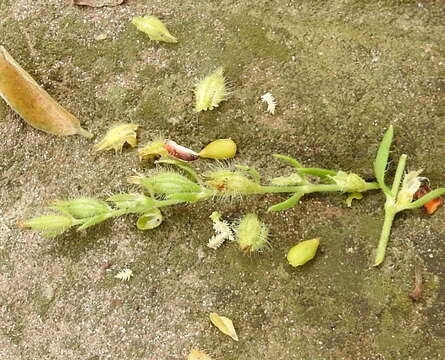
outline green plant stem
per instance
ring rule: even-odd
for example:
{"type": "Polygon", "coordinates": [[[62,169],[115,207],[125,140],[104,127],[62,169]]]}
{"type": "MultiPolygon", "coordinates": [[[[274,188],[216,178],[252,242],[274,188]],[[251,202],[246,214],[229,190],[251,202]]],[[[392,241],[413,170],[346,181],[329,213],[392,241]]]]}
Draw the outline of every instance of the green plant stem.
{"type": "Polygon", "coordinates": [[[392,186],[391,192],[393,197],[396,198],[397,194],[398,193],[401,181],[406,164],[407,156],[406,154],[402,154],[399,160],[396,172],[392,186]]]}
{"type": "MultiPolygon", "coordinates": [[[[336,184],[309,184],[311,185],[293,186],[261,186],[258,193],[293,193],[300,192],[306,194],[316,192],[333,192],[338,191],[351,192],[355,192],[358,190],[354,189],[348,190],[336,184]]],[[[379,189],[379,183],[367,183],[360,192],[372,190],[379,189]]]]}
{"type": "Polygon", "coordinates": [[[386,204],[385,207],[385,217],[383,226],[381,234],[379,241],[375,259],[374,266],[378,266],[383,262],[385,255],[386,249],[390,235],[393,221],[395,216],[397,212],[394,206],[386,204]]]}

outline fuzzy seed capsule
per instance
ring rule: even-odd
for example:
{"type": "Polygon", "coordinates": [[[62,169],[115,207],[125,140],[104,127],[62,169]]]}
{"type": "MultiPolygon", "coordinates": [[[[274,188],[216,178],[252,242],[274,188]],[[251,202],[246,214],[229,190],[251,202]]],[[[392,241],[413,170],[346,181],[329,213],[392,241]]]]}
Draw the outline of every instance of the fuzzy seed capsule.
{"type": "Polygon", "coordinates": [[[295,267],[300,266],[313,259],[317,251],[319,244],[320,238],[314,238],[314,239],[303,241],[299,243],[290,249],[288,253],[287,257],[289,264],[295,267]]]}
{"type": "Polygon", "coordinates": [[[267,245],[268,241],[267,241],[269,232],[268,227],[262,222],[261,222],[256,214],[251,213],[244,216],[240,221],[238,226],[236,230],[236,236],[241,250],[246,253],[249,253],[263,249],[267,245]]]}
{"type": "Polygon", "coordinates": [[[128,143],[131,147],[135,147],[137,144],[137,136],[136,131],[139,125],[129,124],[121,124],[111,128],[106,134],[102,140],[94,146],[96,151],[109,150],[114,149],[116,153],[121,151],[125,143],[128,143]]]}
{"type": "Polygon", "coordinates": [[[195,106],[195,111],[197,112],[209,110],[213,110],[214,108],[219,106],[219,103],[227,99],[228,95],[225,78],[223,75],[223,68],[219,67],[212,73],[208,75],[204,78],[200,80],[196,87],[195,94],[196,101],[195,106]]]}
{"type": "Polygon", "coordinates": [[[233,158],[235,155],[237,150],[237,146],[235,142],[231,139],[219,139],[212,142],[202,149],[198,156],[205,158],[218,159],[226,159],[233,158]]]}

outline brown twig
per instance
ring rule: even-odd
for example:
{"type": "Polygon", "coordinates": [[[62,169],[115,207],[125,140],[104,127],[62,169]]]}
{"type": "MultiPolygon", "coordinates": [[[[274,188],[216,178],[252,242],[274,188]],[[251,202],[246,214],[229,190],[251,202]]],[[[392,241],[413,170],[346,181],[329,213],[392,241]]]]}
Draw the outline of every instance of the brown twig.
{"type": "Polygon", "coordinates": [[[416,265],[415,268],[415,286],[413,290],[409,296],[413,301],[417,301],[421,298],[422,294],[423,286],[422,269],[420,265],[416,265]]]}

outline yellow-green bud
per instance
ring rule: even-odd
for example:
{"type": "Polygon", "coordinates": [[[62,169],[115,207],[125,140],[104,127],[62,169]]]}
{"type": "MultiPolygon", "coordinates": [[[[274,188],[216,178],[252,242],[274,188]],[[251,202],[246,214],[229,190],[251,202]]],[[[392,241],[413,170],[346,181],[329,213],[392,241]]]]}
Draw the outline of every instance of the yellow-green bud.
{"type": "Polygon", "coordinates": [[[131,147],[135,147],[137,144],[137,136],[136,131],[139,125],[129,124],[121,124],[111,128],[106,134],[102,140],[94,146],[95,150],[97,151],[114,149],[116,153],[117,152],[121,151],[125,143],[128,143],[131,147]]]}
{"type": "Polygon", "coordinates": [[[149,192],[153,192],[157,194],[162,194],[167,195],[179,193],[198,193],[202,191],[201,186],[182,175],[172,172],[163,172],[148,177],[144,176],[138,176],[130,178],[130,182],[139,184],[145,187],[149,192]]]}
{"type": "Polygon", "coordinates": [[[62,233],[72,226],[75,222],[73,218],[71,217],[59,215],[44,215],[27,220],[18,224],[22,227],[27,227],[39,231],[43,231],[42,236],[53,237],[62,233]]]}
{"type": "Polygon", "coordinates": [[[231,139],[219,139],[212,142],[202,149],[198,156],[205,158],[218,159],[226,159],[233,158],[235,155],[237,150],[237,146],[235,142],[231,139]]]}
{"type": "Polygon", "coordinates": [[[320,238],[316,238],[314,239],[308,240],[300,242],[289,250],[287,257],[289,264],[295,267],[300,266],[313,259],[317,251],[319,244],[320,238]]]}
{"type": "Polygon", "coordinates": [[[240,248],[243,252],[248,253],[260,250],[266,246],[269,232],[268,227],[262,222],[261,222],[256,214],[251,213],[244,216],[240,221],[237,227],[236,231],[236,235],[240,248]]]}

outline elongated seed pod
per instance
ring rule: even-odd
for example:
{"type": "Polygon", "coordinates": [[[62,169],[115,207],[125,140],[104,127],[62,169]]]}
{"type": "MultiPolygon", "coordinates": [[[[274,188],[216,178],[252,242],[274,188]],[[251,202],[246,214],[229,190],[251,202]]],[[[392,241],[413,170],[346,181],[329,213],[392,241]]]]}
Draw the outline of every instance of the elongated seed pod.
{"type": "Polygon", "coordinates": [[[71,135],[78,134],[88,138],[94,135],[81,128],[79,121],[59,104],[41,87],[37,83],[10,55],[4,47],[0,45],[0,96],[7,102],[9,106],[21,116],[27,123],[36,128],[55,135],[71,135]]]}

